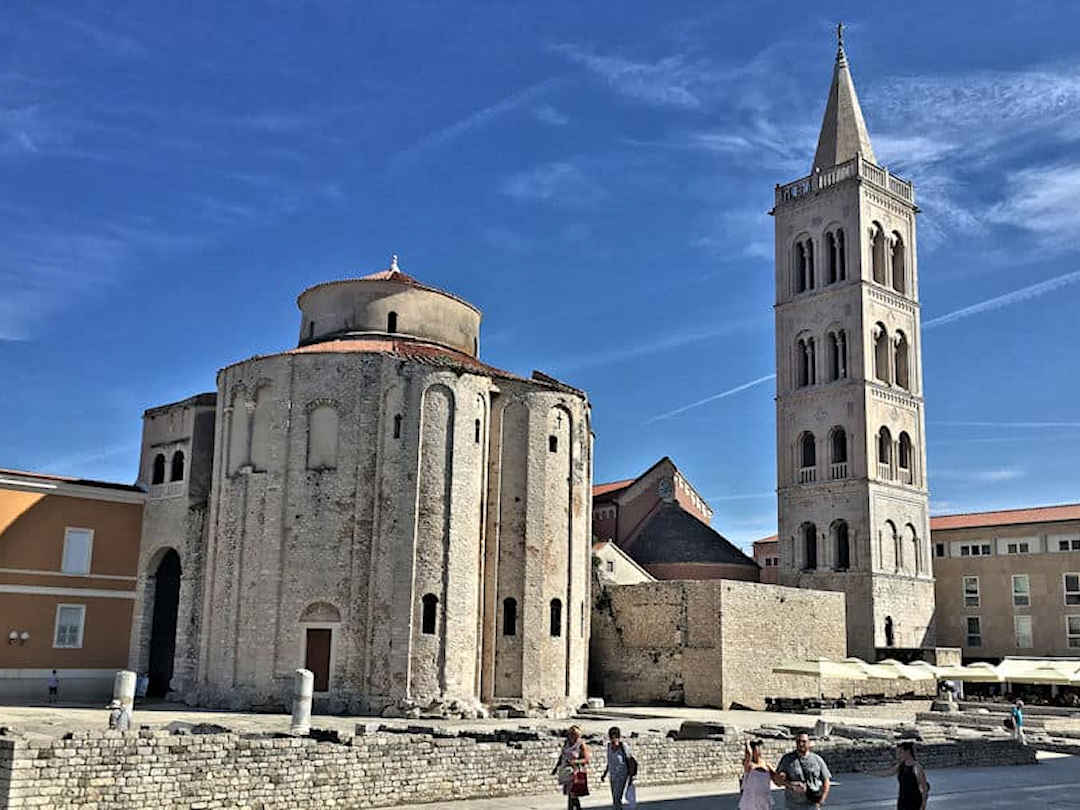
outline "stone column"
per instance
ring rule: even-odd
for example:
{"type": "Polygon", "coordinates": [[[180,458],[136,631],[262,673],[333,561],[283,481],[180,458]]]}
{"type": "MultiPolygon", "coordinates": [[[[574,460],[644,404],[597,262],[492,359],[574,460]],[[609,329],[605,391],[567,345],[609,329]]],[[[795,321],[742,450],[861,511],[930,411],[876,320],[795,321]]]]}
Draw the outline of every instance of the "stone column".
{"type": "Polygon", "coordinates": [[[292,715],[290,733],[296,735],[306,736],[310,731],[313,690],[313,673],[305,669],[298,669],[294,672],[292,715]]]}
{"type": "Polygon", "coordinates": [[[117,672],[114,678],[113,696],[114,700],[119,700],[129,713],[133,713],[133,708],[136,683],[136,673],[127,670],[117,672]]]}

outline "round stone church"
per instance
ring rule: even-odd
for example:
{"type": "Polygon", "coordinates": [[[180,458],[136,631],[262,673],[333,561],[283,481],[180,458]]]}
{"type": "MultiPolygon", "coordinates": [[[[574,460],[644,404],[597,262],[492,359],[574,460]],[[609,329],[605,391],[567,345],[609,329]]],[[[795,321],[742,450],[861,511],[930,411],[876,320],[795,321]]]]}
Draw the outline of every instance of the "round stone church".
{"type": "Polygon", "coordinates": [[[316,709],[391,713],[444,708],[470,713],[483,703],[558,710],[585,701],[589,630],[591,437],[589,404],[584,393],[536,371],[528,380],[479,361],[480,311],[463,299],[401,273],[395,258],[389,269],[363,277],[315,285],[299,295],[300,324],[297,348],[232,364],[219,372],[212,428],[194,429],[199,419],[174,410],[210,410],[206,395],[146,412],[141,470],[150,494],[144,528],[131,664],[198,705],[244,708],[288,704],[293,671],[302,666],[314,672],[316,709]],[[191,459],[180,485],[152,479],[169,453],[191,459]],[[159,572],[166,561],[183,572],[163,586],[159,572]]]}

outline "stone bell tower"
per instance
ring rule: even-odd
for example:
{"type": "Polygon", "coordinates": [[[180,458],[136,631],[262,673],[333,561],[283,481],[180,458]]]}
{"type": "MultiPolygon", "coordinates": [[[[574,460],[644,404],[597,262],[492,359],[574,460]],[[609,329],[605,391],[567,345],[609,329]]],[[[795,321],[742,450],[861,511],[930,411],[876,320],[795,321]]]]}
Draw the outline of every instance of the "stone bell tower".
{"type": "Polygon", "coordinates": [[[776,188],[775,216],[778,517],[782,584],[845,592],[847,599],[848,654],[865,658],[886,657],[884,648],[925,648],[934,646],[934,600],[926,474],[914,187],[877,164],[846,58],[840,26],[838,51],[811,175],[776,188]]]}

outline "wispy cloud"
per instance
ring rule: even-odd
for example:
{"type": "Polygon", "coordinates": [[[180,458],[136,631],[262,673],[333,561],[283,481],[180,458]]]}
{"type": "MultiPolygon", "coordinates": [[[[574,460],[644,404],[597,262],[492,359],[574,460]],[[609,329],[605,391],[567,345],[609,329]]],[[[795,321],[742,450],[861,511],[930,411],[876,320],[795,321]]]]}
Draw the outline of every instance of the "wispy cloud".
{"type": "Polygon", "coordinates": [[[709,496],[704,499],[707,501],[725,501],[752,500],[772,498],[776,497],[776,491],[770,491],[768,492],[718,495],[714,496],[709,496]]]}
{"type": "Polygon", "coordinates": [[[1004,467],[974,470],[946,469],[941,471],[935,470],[930,471],[930,479],[945,479],[971,483],[990,484],[1017,480],[1026,477],[1027,470],[1019,467],[1010,466],[1004,467]]]}
{"type": "Polygon", "coordinates": [[[690,410],[733,395],[774,379],[776,374],[769,374],[718,393],[677,408],[654,416],[646,420],[643,424],[649,424],[676,416],[690,410]]]}
{"type": "Polygon", "coordinates": [[[58,23],[79,34],[82,38],[108,54],[119,57],[128,58],[145,57],[149,52],[148,48],[135,38],[119,32],[90,22],[70,14],[47,8],[39,8],[37,12],[50,21],[58,23]]]}
{"type": "Polygon", "coordinates": [[[518,201],[553,201],[565,204],[576,205],[593,203],[605,197],[606,193],[602,188],[584,174],[581,169],[571,162],[562,161],[545,164],[511,176],[503,182],[500,189],[502,193],[518,201]]]}
{"type": "Polygon", "coordinates": [[[944,421],[931,421],[932,425],[1005,429],[1011,428],[1024,429],[1080,428],[1080,422],[1075,421],[944,421]]]}
{"type": "Polygon", "coordinates": [[[87,468],[113,458],[127,454],[132,454],[133,470],[134,468],[134,455],[140,447],[139,442],[131,441],[79,452],[49,459],[38,465],[41,470],[55,474],[82,474],[87,468]]]}
{"type": "Polygon", "coordinates": [[[695,110],[703,105],[698,90],[703,78],[701,65],[688,63],[682,56],[667,57],[654,62],[635,61],[619,56],[600,55],[586,48],[573,44],[564,43],[553,46],[553,50],[583,66],[604,80],[617,92],[631,98],[657,105],[695,110]]]}
{"type": "Polygon", "coordinates": [[[388,163],[388,168],[391,172],[399,170],[418,161],[431,151],[437,149],[474,130],[482,127],[511,111],[533,102],[556,86],[561,79],[555,77],[529,86],[491,105],[484,107],[453,123],[430,133],[392,157],[388,163]]]}
{"type": "Polygon", "coordinates": [[[1074,247],[1076,243],[1076,233],[1080,223],[1080,208],[1076,204],[1077,193],[1080,188],[1080,164],[1060,164],[1021,169],[1007,175],[1005,187],[1010,190],[1010,197],[991,207],[985,216],[988,220],[998,224],[1021,227],[1037,233],[1050,241],[1074,247]]]}
{"type": "Polygon", "coordinates": [[[577,356],[560,363],[555,363],[551,366],[561,372],[574,371],[586,368],[601,366],[671,350],[702,341],[730,335],[737,332],[757,327],[762,324],[761,319],[730,320],[718,328],[677,334],[651,340],[623,348],[597,352],[589,355],[577,356]]]}
{"type": "Polygon", "coordinates": [[[923,330],[936,328],[975,315],[1011,306],[1049,293],[1080,281],[1080,271],[1074,271],[962,308],[923,322],[923,330]]]}
{"type": "Polygon", "coordinates": [[[542,105],[533,109],[533,114],[536,119],[541,122],[553,126],[564,126],[569,123],[570,118],[551,105],[542,105]]]}

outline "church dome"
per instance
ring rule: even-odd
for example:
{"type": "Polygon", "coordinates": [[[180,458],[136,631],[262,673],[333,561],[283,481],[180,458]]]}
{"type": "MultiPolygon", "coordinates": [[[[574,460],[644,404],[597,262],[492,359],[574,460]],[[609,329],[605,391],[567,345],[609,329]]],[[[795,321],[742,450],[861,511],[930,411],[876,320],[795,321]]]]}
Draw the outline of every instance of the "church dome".
{"type": "Polygon", "coordinates": [[[327,341],[384,339],[388,336],[409,337],[447,347],[474,357],[478,356],[478,340],[481,315],[479,310],[461,298],[418,281],[400,270],[395,255],[388,269],[358,278],[327,282],[308,288],[296,300],[302,314],[299,347],[327,341]]]}

